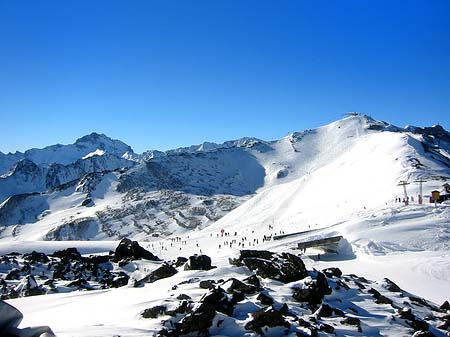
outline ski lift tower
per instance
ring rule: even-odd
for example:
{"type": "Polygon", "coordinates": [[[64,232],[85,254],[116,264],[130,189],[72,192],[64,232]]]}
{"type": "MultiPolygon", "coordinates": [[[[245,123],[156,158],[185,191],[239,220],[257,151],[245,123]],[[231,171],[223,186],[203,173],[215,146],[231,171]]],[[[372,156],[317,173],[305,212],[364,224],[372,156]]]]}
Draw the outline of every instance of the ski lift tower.
{"type": "Polygon", "coordinates": [[[396,185],[399,186],[403,186],[404,194],[404,199],[405,205],[408,205],[408,198],[406,189],[406,185],[408,185],[410,184],[406,181],[401,181],[396,185]]]}
{"type": "Polygon", "coordinates": [[[419,180],[415,180],[415,182],[419,183],[419,201],[418,199],[419,204],[423,204],[423,200],[422,187],[422,183],[426,181],[422,179],[417,179],[419,180]]]}

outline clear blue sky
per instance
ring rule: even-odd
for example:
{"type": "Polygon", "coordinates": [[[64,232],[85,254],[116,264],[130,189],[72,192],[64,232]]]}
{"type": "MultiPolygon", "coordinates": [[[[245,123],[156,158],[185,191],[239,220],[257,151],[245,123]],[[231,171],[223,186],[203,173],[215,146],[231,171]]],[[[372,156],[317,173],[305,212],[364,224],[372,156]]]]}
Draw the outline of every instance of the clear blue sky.
{"type": "Polygon", "coordinates": [[[244,136],[253,136],[265,139],[279,138],[290,132],[319,126],[340,118],[347,111],[363,112],[401,126],[408,124],[424,126],[439,123],[450,130],[450,0],[371,1],[359,0],[296,1],[230,0],[156,1],[148,0],[118,1],[106,0],[44,1],[0,0],[0,151],[7,152],[58,143],[70,143],[80,136],[95,131],[123,140],[139,152],[149,149],[167,149],[209,141],[219,142],[244,136]]]}

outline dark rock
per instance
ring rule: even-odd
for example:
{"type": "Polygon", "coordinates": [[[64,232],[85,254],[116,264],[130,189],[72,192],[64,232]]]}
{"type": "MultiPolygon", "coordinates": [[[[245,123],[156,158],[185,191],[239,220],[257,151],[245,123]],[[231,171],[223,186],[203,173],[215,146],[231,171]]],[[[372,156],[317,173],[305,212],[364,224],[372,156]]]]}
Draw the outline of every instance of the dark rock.
{"type": "Polygon", "coordinates": [[[176,274],[179,271],[174,267],[166,263],[164,263],[160,267],[153,271],[142,279],[138,281],[137,282],[137,286],[138,286],[144,283],[152,283],[156,281],[161,279],[170,277],[176,274]]]}
{"type": "Polygon", "coordinates": [[[208,305],[212,305],[215,311],[221,312],[231,317],[234,309],[235,302],[230,299],[230,298],[222,288],[219,287],[214,289],[205,295],[200,301],[203,304],[208,305]]]}
{"type": "Polygon", "coordinates": [[[188,295],[185,294],[181,294],[177,296],[177,299],[180,300],[189,300],[192,298],[188,295]]]}
{"type": "Polygon", "coordinates": [[[402,308],[404,309],[399,310],[399,314],[401,318],[407,320],[407,323],[416,331],[428,331],[429,329],[429,324],[423,320],[420,319],[415,316],[412,312],[410,308],[402,308]]]}
{"type": "Polygon", "coordinates": [[[403,290],[397,285],[394,282],[387,278],[384,278],[382,284],[383,288],[384,288],[392,292],[402,292],[403,290]]]}
{"type": "Polygon", "coordinates": [[[349,316],[339,322],[342,324],[350,325],[355,326],[360,326],[360,319],[356,317],[351,317],[349,316]]]}
{"type": "Polygon", "coordinates": [[[245,325],[245,330],[252,330],[262,334],[263,332],[262,328],[266,327],[285,327],[286,329],[290,329],[290,323],[286,321],[282,313],[271,308],[270,309],[266,309],[252,313],[252,320],[245,325]]]}
{"type": "Polygon", "coordinates": [[[112,286],[110,287],[116,288],[121,287],[127,285],[129,280],[129,276],[125,273],[123,272],[119,272],[112,280],[110,284],[112,286]]]}
{"type": "Polygon", "coordinates": [[[334,267],[330,267],[323,270],[322,271],[326,276],[331,278],[332,277],[336,277],[340,278],[342,275],[342,271],[338,268],[334,267]]]}
{"type": "Polygon", "coordinates": [[[86,198],[86,200],[85,198],[81,204],[81,206],[85,207],[90,206],[94,205],[93,204],[93,202],[91,198],[86,198]]]}
{"type": "Polygon", "coordinates": [[[227,281],[231,281],[231,285],[230,286],[227,290],[227,292],[231,293],[236,290],[245,294],[254,294],[259,290],[254,286],[245,284],[245,283],[234,278],[231,278],[231,279],[227,281]]]}
{"type": "Polygon", "coordinates": [[[333,311],[334,312],[332,307],[325,303],[322,303],[318,310],[316,311],[314,315],[318,318],[325,317],[330,317],[333,315],[333,311]]]}
{"type": "Polygon", "coordinates": [[[176,334],[168,335],[171,336],[179,336],[192,333],[197,333],[201,336],[208,336],[208,330],[211,325],[216,313],[212,305],[204,305],[202,304],[192,313],[185,316],[178,325],[176,334]]]}
{"type": "Polygon", "coordinates": [[[45,281],[44,284],[45,285],[50,286],[54,286],[54,284],[55,280],[51,279],[49,279],[45,281]]]}
{"type": "MultiPolygon", "coordinates": [[[[290,315],[289,310],[289,308],[287,304],[286,303],[282,303],[284,304],[278,309],[276,309],[278,311],[284,315],[290,315]]],[[[272,306],[274,309],[276,308],[274,307],[276,306],[272,306]]]]}
{"type": "Polygon", "coordinates": [[[333,334],[335,331],[334,327],[330,325],[325,323],[320,323],[318,329],[319,327],[319,330],[329,334],[333,334]]]}
{"type": "Polygon", "coordinates": [[[244,257],[242,260],[245,265],[251,270],[255,271],[256,274],[264,278],[271,278],[286,283],[296,281],[302,279],[307,276],[306,268],[300,257],[289,253],[284,253],[277,255],[266,251],[241,251],[241,256],[258,255],[254,252],[263,252],[259,255],[267,257],[272,256],[268,259],[257,257],[244,257]],[[247,252],[244,255],[243,252],[247,252]],[[252,254],[247,253],[252,252],[252,254]]]}
{"type": "Polygon", "coordinates": [[[178,267],[179,267],[185,264],[188,260],[187,258],[183,257],[177,257],[177,259],[175,263],[175,266],[178,267]]]}
{"type": "Polygon", "coordinates": [[[450,322],[446,321],[444,321],[442,322],[436,326],[438,329],[447,330],[450,326],[450,322]]]}
{"type": "Polygon", "coordinates": [[[399,310],[399,314],[401,318],[406,319],[412,321],[414,321],[416,318],[412,312],[410,308],[406,308],[406,307],[399,310]]]}
{"type": "Polygon", "coordinates": [[[22,297],[31,296],[41,295],[46,293],[45,289],[41,286],[39,286],[33,275],[26,275],[15,288],[14,290],[22,297]]]}
{"type": "Polygon", "coordinates": [[[413,296],[409,296],[409,299],[416,304],[421,305],[427,307],[431,309],[438,309],[428,303],[425,299],[413,296]]]}
{"type": "Polygon", "coordinates": [[[231,301],[234,305],[235,304],[244,300],[245,300],[245,294],[239,291],[234,291],[232,292],[231,301]]]}
{"type": "Polygon", "coordinates": [[[6,275],[5,279],[8,280],[19,280],[20,278],[20,271],[18,269],[14,268],[6,275]]]}
{"type": "Polygon", "coordinates": [[[261,287],[261,283],[258,277],[254,274],[244,279],[243,282],[244,282],[248,284],[252,285],[260,290],[262,289],[261,287]]]}
{"type": "Polygon", "coordinates": [[[336,283],[338,286],[344,288],[345,290],[349,290],[350,288],[345,282],[341,280],[337,280],[336,283]]]}
{"type": "Polygon", "coordinates": [[[415,331],[428,331],[429,329],[429,324],[423,320],[419,319],[416,318],[416,319],[412,321],[409,323],[411,326],[415,331]]]}
{"type": "Polygon", "coordinates": [[[312,305],[315,304],[321,304],[322,300],[325,295],[331,294],[332,291],[328,283],[324,274],[318,271],[315,279],[313,278],[306,280],[304,284],[305,288],[296,289],[293,295],[293,298],[301,302],[306,302],[312,305]]]}
{"type": "Polygon", "coordinates": [[[214,287],[214,283],[216,283],[212,280],[203,280],[202,282],[201,280],[199,284],[200,288],[205,289],[213,289],[214,287]]]}
{"type": "Polygon", "coordinates": [[[372,288],[371,289],[367,291],[372,294],[375,299],[375,303],[380,304],[391,304],[393,303],[392,300],[386,297],[376,290],[372,288]]]}
{"type": "Polygon", "coordinates": [[[89,257],[85,258],[83,258],[83,260],[89,263],[95,264],[99,264],[108,263],[112,258],[112,256],[108,255],[90,255],[89,257]]]}
{"type": "Polygon", "coordinates": [[[92,288],[86,280],[81,278],[76,280],[75,280],[67,284],[67,287],[75,287],[81,289],[90,289],[92,288]]]}
{"type": "Polygon", "coordinates": [[[23,318],[23,314],[17,309],[11,305],[3,301],[0,301],[0,335],[4,337],[31,336],[29,337],[43,336],[54,337],[55,335],[51,329],[47,326],[40,326],[21,328],[17,328],[21,323],[23,318]]]}
{"type": "Polygon", "coordinates": [[[439,308],[439,309],[444,310],[450,310],[450,303],[446,300],[439,308]]]}
{"type": "Polygon", "coordinates": [[[156,256],[139,245],[137,241],[132,241],[127,238],[121,239],[121,241],[115,251],[115,256],[114,261],[118,261],[126,259],[127,260],[136,260],[143,259],[155,261],[161,260],[156,256]]]}
{"type": "Polygon", "coordinates": [[[256,299],[262,303],[260,304],[267,305],[272,305],[274,302],[273,298],[263,292],[261,292],[257,297],[256,299]]]}
{"type": "Polygon", "coordinates": [[[190,302],[186,300],[185,300],[181,302],[180,305],[173,310],[169,311],[166,311],[166,314],[171,316],[175,316],[179,314],[184,314],[191,313],[192,311],[192,306],[190,302]]]}
{"type": "Polygon", "coordinates": [[[267,260],[273,259],[271,258],[276,254],[274,253],[269,251],[263,250],[241,250],[239,260],[242,260],[246,258],[259,258],[267,260]]]}
{"type": "Polygon", "coordinates": [[[146,309],[141,313],[141,316],[144,318],[156,318],[162,315],[165,315],[166,313],[166,307],[162,305],[159,305],[154,307],[146,309]]]}
{"type": "Polygon", "coordinates": [[[38,263],[36,262],[42,263],[46,263],[50,261],[46,254],[45,253],[33,251],[32,253],[26,254],[23,255],[24,260],[25,260],[31,263],[38,263]]]}
{"type": "Polygon", "coordinates": [[[210,270],[211,268],[211,259],[209,256],[205,255],[194,255],[189,257],[189,261],[185,265],[185,270],[210,270]]]}
{"type": "Polygon", "coordinates": [[[234,309],[234,305],[224,290],[220,287],[212,290],[208,293],[204,295],[200,301],[201,304],[191,313],[185,316],[178,325],[176,330],[177,336],[192,333],[197,333],[203,336],[208,336],[208,329],[211,325],[217,311],[221,312],[231,317],[234,309]]]}
{"type": "Polygon", "coordinates": [[[73,248],[68,248],[63,250],[57,251],[55,251],[52,255],[53,257],[57,257],[61,259],[62,260],[70,261],[74,260],[81,261],[82,259],[82,257],[78,250],[76,248],[72,247],[73,248]]]}

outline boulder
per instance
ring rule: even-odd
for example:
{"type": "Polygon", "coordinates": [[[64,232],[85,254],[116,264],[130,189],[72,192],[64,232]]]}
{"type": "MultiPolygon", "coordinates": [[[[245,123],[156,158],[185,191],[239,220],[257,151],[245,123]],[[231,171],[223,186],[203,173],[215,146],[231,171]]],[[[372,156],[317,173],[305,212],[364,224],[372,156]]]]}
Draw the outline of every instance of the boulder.
{"type": "Polygon", "coordinates": [[[161,260],[156,256],[139,245],[137,241],[132,241],[127,238],[123,238],[120,242],[116,249],[114,254],[115,256],[114,260],[117,262],[121,260],[136,260],[143,259],[155,261],[161,260]]]}
{"type": "Polygon", "coordinates": [[[265,293],[263,292],[261,292],[257,297],[256,299],[262,303],[260,304],[267,305],[272,305],[274,302],[273,298],[265,293]]]}
{"type": "Polygon", "coordinates": [[[141,313],[141,316],[144,318],[156,318],[162,315],[165,315],[166,313],[166,307],[162,305],[159,305],[154,307],[146,309],[141,313]]]}
{"type": "Polygon", "coordinates": [[[332,291],[324,274],[318,271],[315,278],[311,277],[305,280],[304,287],[294,290],[293,298],[300,302],[306,302],[312,305],[321,304],[322,300],[325,295],[331,294],[332,291]]]}
{"type": "Polygon", "coordinates": [[[24,328],[19,329],[18,327],[22,320],[23,316],[21,312],[14,307],[4,301],[0,300],[0,336],[11,337],[44,337],[55,337],[54,333],[49,327],[45,326],[30,327],[24,328]]]}
{"type": "Polygon", "coordinates": [[[441,310],[450,310],[450,304],[447,300],[438,308],[441,310]]]}
{"type": "Polygon", "coordinates": [[[325,303],[324,302],[314,314],[314,316],[318,318],[325,317],[330,317],[332,316],[334,312],[333,308],[329,305],[325,303]]]}
{"type": "Polygon", "coordinates": [[[73,248],[68,248],[63,250],[55,251],[52,255],[53,257],[57,257],[61,259],[61,260],[70,261],[81,261],[82,259],[82,257],[78,250],[76,248],[72,247],[73,248]]]}
{"type": "Polygon", "coordinates": [[[275,254],[268,251],[243,250],[240,254],[240,261],[251,270],[261,277],[274,279],[286,283],[296,281],[305,278],[307,274],[306,268],[301,258],[295,255],[288,253],[275,254]]]}
{"type": "Polygon", "coordinates": [[[21,297],[32,296],[41,295],[46,293],[45,289],[41,286],[39,286],[36,280],[33,275],[26,275],[14,289],[14,291],[18,293],[21,297]]]}
{"type": "Polygon", "coordinates": [[[114,277],[109,284],[110,284],[111,287],[116,288],[121,287],[127,285],[129,280],[129,276],[125,273],[121,271],[116,275],[114,277]]]}
{"type": "Polygon", "coordinates": [[[176,316],[179,314],[184,314],[191,313],[192,311],[192,306],[191,302],[187,301],[188,300],[183,300],[175,309],[168,311],[166,311],[166,314],[172,316],[176,316]]]}
{"type": "Polygon", "coordinates": [[[290,323],[286,321],[282,313],[278,311],[273,308],[264,309],[251,314],[252,320],[245,325],[245,330],[251,330],[255,331],[262,335],[264,327],[283,327],[289,330],[290,326],[290,323]]]}
{"type": "Polygon", "coordinates": [[[88,282],[85,279],[79,278],[67,284],[67,287],[75,287],[79,289],[85,289],[89,290],[92,289],[92,288],[88,282]]]}
{"type": "Polygon", "coordinates": [[[185,316],[177,326],[175,335],[172,330],[172,335],[176,336],[194,333],[203,336],[207,336],[209,327],[210,327],[217,311],[223,313],[229,316],[231,316],[233,312],[235,303],[230,296],[221,288],[219,287],[212,290],[201,298],[199,306],[191,313],[185,316]]]}
{"type": "Polygon", "coordinates": [[[244,283],[252,285],[254,286],[260,290],[262,290],[261,283],[257,275],[254,274],[244,279],[243,282],[246,282],[244,283]]]}
{"type": "Polygon", "coordinates": [[[359,318],[355,317],[354,317],[348,316],[350,317],[345,317],[344,319],[339,322],[342,324],[349,325],[358,327],[358,331],[360,329],[360,325],[361,323],[359,318]]]}
{"type": "Polygon", "coordinates": [[[50,261],[46,254],[45,253],[33,251],[32,253],[24,254],[23,256],[24,260],[25,260],[31,263],[38,263],[36,262],[42,263],[46,263],[50,261]]]}
{"type": "Polygon", "coordinates": [[[323,270],[322,271],[326,276],[332,278],[330,277],[335,277],[340,278],[342,276],[342,272],[339,268],[335,267],[331,267],[323,270]]]}
{"type": "Polygon", "coordinates": [[[259,289],[256,287],[252,285],[248,285],[243,282],[238,280],[234,278],[232,278],[227,281],[231,283],[227,290],[228,293],[232,293],[233,291],[237,291],[241,292],[245,294],[255,294],[259,289]]]}
{"type": "Polygon", "coordinates": [[[372,294],[375,299],[375,303],[380,304],[391,304],[393,303],[392,300],[383,295],[375,289],[371,288],[371,289],[367,291],[372,294]]]}
{"type": "Polygon", "coordinates": [[[156,281],[161,279],[170,277],[176,274],[178,271],[175,267],[166,263],[165,263],[160,266],[160,267],[153,271],[142,279],[138,281],[137,282],[135,286],[139,286],[143,284],[144,283],[152,283],[156,281]]]}
{"type": "Polygon", "coordinates": [[[175,264],[176,267],[180,267],[185,264],[188,260],[187,258],[183,257],[177,257],[177,261],[176,259],[175,264]]]}
{"type": "Polygon", "coordinates": [[[392,292],[402,292],[402,289],[392,281],[390,279],[386,278],[384,278],[382,282],[382,287],[392,292]]]}
{"type": "Polygon", "coordinates": [[[197,255],[190,256],[188,261],[185,265],[185,270],[209,270],[212,268],[211,265],[211,259],[209,256],[205,255],[199,255],[195,254],[197,255]]]}
{"type": "Polygon", "coordinates": [[[199,286],[200,288],[205,289],[213,289],[214,287],[215,282],[212,280],[202,280],[201,282],[200,280],[199,286]]]}
{"type": "Polygon", "coordinates": [[[177,299],[180,300],[189,300],[192,298],[188,295],[185,294],[181,294],[177,296],[177,299]]]}

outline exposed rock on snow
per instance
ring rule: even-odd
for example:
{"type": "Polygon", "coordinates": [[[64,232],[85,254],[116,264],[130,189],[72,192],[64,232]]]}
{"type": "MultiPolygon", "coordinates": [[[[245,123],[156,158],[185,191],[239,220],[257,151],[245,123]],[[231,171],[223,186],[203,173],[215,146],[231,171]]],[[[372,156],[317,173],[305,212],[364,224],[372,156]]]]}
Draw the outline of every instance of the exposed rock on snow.
{"type": "Polygon", "coordinates": [[[186,265],[185,266],[185,270],[209,270],[212,268],[211,265],[211,259],[209,256],[205,255],[192,255],[194,256],[190,256],[188,261],[186,265]]]}
{"type": "Polygon", "coordinates": [[[53,337],[55,336],[53,332],[49,327],[45,326],[35,327],[31,327],[20,329],[18,327],[22,321],[23,317],[22,313],[14,307],[10,305],[2,300],[0,300],[0,335],[7,337],[53,337]]]}
{"type": "Polygon", "coordinates": [[[242,250],[237,263],[243,263],[250,269],[256,272],[256,274],[262,277],[275,279],[286,283],[302,279],[307,275],[306,268],[301,258],[289,253],[276,254],[268,251],[246,250],[242,250]]]}
{"type": "Polygon", "coordinates": [[[115,258],[116,262],[123,260],[136,260],[143,259],[155,261],[159,261],[159,258],[139,245],[138,241],[131,241],[130,239],[124,238],[119,244],[115,251],[115,258]]]}

